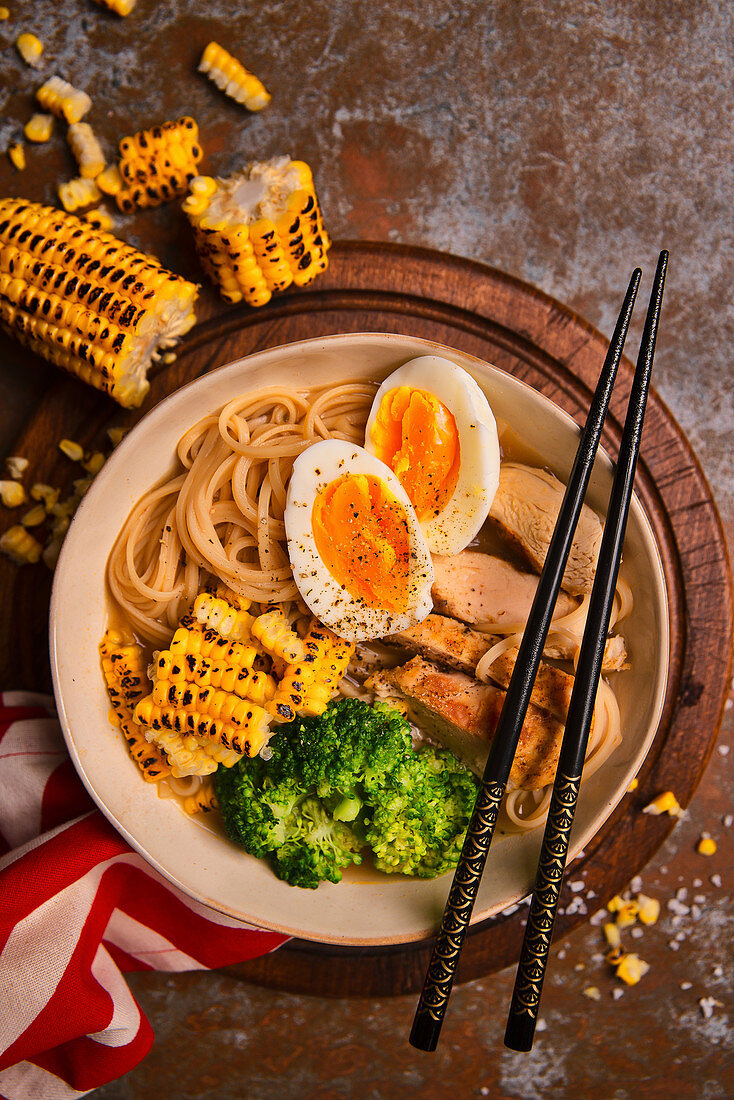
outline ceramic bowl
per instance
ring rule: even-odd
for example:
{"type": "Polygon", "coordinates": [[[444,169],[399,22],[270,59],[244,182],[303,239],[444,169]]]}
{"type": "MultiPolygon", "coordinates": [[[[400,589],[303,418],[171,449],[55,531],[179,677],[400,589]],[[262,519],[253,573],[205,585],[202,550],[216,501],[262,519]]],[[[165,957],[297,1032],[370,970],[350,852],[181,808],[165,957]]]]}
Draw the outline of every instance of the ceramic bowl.
{"type": "MultiPolygon", "coordinates": [[[[563,480],[568,478],[580,431],[568,415],[523,382],[470,356],[425,340],[397,335],[365,333],[309,340],[261,352],[214,370],[171,395],[150,411],[115,450],[85,497],[68,532],[56,572],[51,606],[50,645],[56,700],[69,751],[84,784],[104,814],[149,863],[185,893],[220,912],[254,924],[311,940],[343,945],[378,945],[420,940],[436,932],[452,876],[423,881],[351,868],[340,884],[322,883],[317,890],[298,890],[276,879],[266,864],[247,855],[224,838],[216,826],[185,815],[174,800],[158,798],[154,787],[143,781],[120,736],[108,723],[108,704],[99,667],[98,645],[106,626],[105,564],[119,529],[137,499],[172,469],[177,440],[190,425],[243,391],[281,382],[305,388],[339,377],[379,381],[404,362],[419,355],[440,353],[467,370],[483,388],[497,417],[536,449],[539,461],[563,480]]],[[[650,525],[638,500],[632,500],[622,572],[634,592],[634,609],[623,625],[632,667],[613,679],[621,712],[622,742],[606,763],[581,788],[570,854],[571,860],[604,824],[639,769],[655,735],[664,700],[669,652],[668,608],[662,566],[650,525]]],[[[473,914],[478,922],[527,896],[531,890],[543,832],[495,838],[473,914]]],[[[603,515],[611,486],[612,466],[608,456],[599,453],[586,501],[603,515]]]]}

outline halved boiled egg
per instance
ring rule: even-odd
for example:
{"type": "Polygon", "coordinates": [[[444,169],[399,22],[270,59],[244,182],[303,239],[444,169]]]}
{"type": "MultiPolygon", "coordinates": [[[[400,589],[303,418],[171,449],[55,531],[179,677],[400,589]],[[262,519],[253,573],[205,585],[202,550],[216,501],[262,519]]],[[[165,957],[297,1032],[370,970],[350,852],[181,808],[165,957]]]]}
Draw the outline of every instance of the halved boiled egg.
{"type": "Polygon", "coordinates": [[[297,589],[312,612],[338,635],[351,641],[379,638],[420,622],[430,613],[433,570],[428,547],[409,498],[397,477],[385,464],[359,446],[332,438],[312,445],[296,459],[288,487],[284,518],[289,556],[297,589]]]}
{"type": "Polygon", "coordinates": [[[365,447],[395,472],[409,496],[432,553],[455,555],[465,548],[484,523],[499,483],[500,450],[495,419],[484,392],[468,373],[444,357],[429,355],[409,361],[390,375],[378,389],[366,426],[365,447]]]}

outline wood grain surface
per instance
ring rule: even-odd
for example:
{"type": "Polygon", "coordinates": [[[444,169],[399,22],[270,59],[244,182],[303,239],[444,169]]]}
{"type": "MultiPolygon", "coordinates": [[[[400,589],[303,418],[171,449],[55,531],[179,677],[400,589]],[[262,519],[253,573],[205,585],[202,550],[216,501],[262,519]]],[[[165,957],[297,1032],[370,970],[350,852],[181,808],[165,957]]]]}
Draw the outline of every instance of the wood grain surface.
{"type": "MultiPolygon", "coordinates": [[[[31,459],[28,481],[41,480],[68,488],[80,471],[57,451],[57,441],[66,435],[89,449],[106,447],[105,431],[111,425],[130,426],[154,404],[182,384],[218,366],[252,352],[309,337],[345,332],[372,331],[404,333],[434,340],[484,359],[535,387],[581,422],[585,415],[607,343],[587,322],[541,292],[493,269],[441,253],[403,246],[361,242],[336,242],[329,271],[307,290],[282,296],[259,311],[223,307],[208,293],[203,296],[199,325],[187,337],[175,362],[157,370],[144,409],[127,413],[77,381],[59,374],[13,450],[31,459]]],[[[659,730],[640,776],[640,787],[620,804],[573,869],[584,871],[587,886],[603,903],[643,867],[671,829],[672,819],[646,816],[638,812],[657,792],[673,787],[682,805],[688,804],[706,764],[719,727],[731,669],[732,590],[724,537],[708,485],[692,450],[660,398],[651,393],[636,484],[660,547],[670,601],[672,632],[668,691],[659,730]]],[[[229,973],[277,989],[326,995],[371,996],[415,992],[422,983],[431,945],[419,944],[388,948],[340,948],[294,940],[276,953],[229,969],[229,973]]],[[[0,598],[5,609],[0,628],[0,685],[6,688],[51,689],[46,635],[51,576],[43,566],[16,568],[0,561],[0,598]]],[[[523,931],[520,911],[473,926],[463,952],[459,981],[470,980],[507,966],[518,957],[523,931]]],[[[616,454],[632,375],[631,364],[623,362],[603,436],[604,447],[616,454]]],[[[555,936],[560,939],[585,917],[559,915],[555,936]]],[[[562,908],[572,896],[564,891],[562,908]]]]}

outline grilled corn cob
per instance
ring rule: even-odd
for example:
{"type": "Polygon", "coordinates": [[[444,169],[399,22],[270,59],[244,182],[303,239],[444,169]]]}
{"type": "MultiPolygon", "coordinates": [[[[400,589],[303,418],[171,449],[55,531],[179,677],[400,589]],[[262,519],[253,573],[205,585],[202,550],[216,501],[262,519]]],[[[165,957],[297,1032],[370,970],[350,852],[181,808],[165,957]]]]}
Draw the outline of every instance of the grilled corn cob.
{"type": "Polygon", "coordinates": [[[197,287],[166,270],[157,261],[75,217],[46,206],[17,199],[0,199],[0,322],[7,331],[37,353],[114,397],[123,407],[139,406],[149,388],[145,373],[158,348],[168,348],[196,322],[193,310],[197,287]]]}
{"type": "Polygon", "coordinates": [[[210,42],[206,47],[200,60],[199,71],[206,74],[213,83],[228,96],[252,111],[258,111],[265,107],[272,98],[260,80],[224,49],[215,42],[210,42]]]}
{"type": "Polygon", "coordinates": [[[98,140],[91,126],[83,121],[69,126],[67,136],[72,152],[79,166],[80,177],[93,180],[105,169],[105,158],[98,140]]]}
{"type": "Polygon", "coordinates": [[[89,206],[101,199],[101,194],[93,178],[77,177],[71,180],[62,182],[57,184],[57,193],[64,208],[67,212],[72,213],[81,208],[89,206]]]}
{"type": "Polygon", "coordinates": [[[24,130],[25,137],[30,141],[36,143],[42,143],[48,141],[52,134],[54,119],[52,115],[48,114],[35,113],[25,125],[24,130]]]}
{"type": "Polygon", "coordinates": [[[34,34],[25,32],[20,34],[16,40],[16,47],[23,61],[30,66],[38,68],[43,50],[43,44],[34,34]]]}
{"type": "Polygon", "coordinates": [[[122,179],[122,187],[114,194],[119,207],[126,213],[137,207],[156,206],[185,192],[189,183],[196,175],[196,167],[203,155],[198,139],[198,126],[192,118],[184,117],[175,122],[168,122],[122,139],[120,143],[119,171],[122,179]]]}
{"type": "Polygon", "coordinates": [[[42,85],[36,92],[36,99],[44,110],[63,118],[70,124],[79,122],[91,107],[91,99],[86,93],[75,88],[58,76],[53,76],[42,85]]]}
{"type": "Polygon", "coordinates": [[[131,13],[135,6],[136,0],[95,0],[99,5],[105,7],[119,15],[124,17],[131,13]]]}
{"type": "Polygon", "coordinates": [[[157,746],[147,741],[141,728],[133,719],[133,709],[145,693],[146,676],[143,648],[134,643],[125,643],[117,631],[108,630],[100,644],[100,654],[103,674],[109,698],[113,708],[114,722],[121,729],[131,756],[137,763],[147,781],[155,782],[170,774],[170,767],[164,755],[157,746]]]}
{"type": "Polygon", "coordinates": [[[302,287],[327,268],[330,242],[324,228],[310,168],[304,163],[284,157],[265,162],[252,163],[243,171],[228,179],[197,177],[191,181],[189,193],[182,206],[193,228],[198,255],[206,273],[219,288],[221,296],[228,302],[244,301],[253,306],[261,306],[292,284],[302,287]]]}
{"type": "Polygon", "coordinates": [[[277,723],[288,722],[300,717],[321,715],[336,692],[345,672],[355,647],[334,635],[329,629],[314,621],[303,641],[305,653],[301,659],[288,665],[279,683],[277,693],[265,707],[277,723]]]}

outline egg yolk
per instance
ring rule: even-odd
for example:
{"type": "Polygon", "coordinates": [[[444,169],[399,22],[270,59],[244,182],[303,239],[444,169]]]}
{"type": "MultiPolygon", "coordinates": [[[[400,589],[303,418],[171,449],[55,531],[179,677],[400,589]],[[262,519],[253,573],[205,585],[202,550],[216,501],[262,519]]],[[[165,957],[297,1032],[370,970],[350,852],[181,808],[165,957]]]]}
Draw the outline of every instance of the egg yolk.
{"type": "Polygon", "coordinates": [[[312,527],[318,554],[336,581],[353,597],[371,606],[397,613],[405,612],[408,603],[410,550],[408,525],[405,509],[378,477],[346,474],[331,482],[317,493],[312,512],[312,527]]]}
{"type": "Polygon", "coordinates": [[[377,456],[395,472],[404,487],[420,521],[436,516],[442,511],[456,488],[460,464],[459,436],[454,416],[445,405],[429,392],[405,386],[389,391],[381,401],[371,432],[371,443],[377,456]]]}

